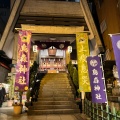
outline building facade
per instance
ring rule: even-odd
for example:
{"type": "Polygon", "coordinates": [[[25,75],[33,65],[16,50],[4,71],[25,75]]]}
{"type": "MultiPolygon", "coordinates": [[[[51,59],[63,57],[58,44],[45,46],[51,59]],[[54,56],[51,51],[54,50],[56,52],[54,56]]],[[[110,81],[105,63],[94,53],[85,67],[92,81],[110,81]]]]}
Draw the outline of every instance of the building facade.
{"type": "Polygon", "coordinates": [[[120,0],[94,0],[98,16],[100,26],[101,30],[101,33],[103,37],[104,41],[105,47],[109,55],[109,58],[107,59],[112,60],[116,59],[114,57],[114,55],[111,41],[109,34],[111,34],[120,33],[120,0]]]}

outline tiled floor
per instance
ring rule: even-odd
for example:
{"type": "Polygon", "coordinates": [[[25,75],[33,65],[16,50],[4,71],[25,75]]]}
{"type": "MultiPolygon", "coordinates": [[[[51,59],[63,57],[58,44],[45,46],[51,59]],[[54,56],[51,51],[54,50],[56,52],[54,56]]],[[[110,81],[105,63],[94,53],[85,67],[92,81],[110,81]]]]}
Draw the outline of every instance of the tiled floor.
{"type": "Polygon", "coordinates": [[[28,116],[27,113],[23,112],[21,115],[17,116],[13,114],[13,110],[12,107],[3,107],[5,108],[0,108],[0,120],[79,120],[73,115],[59,115],[61,114],[57,115],[47,115],[33,116],[28,116]]]}

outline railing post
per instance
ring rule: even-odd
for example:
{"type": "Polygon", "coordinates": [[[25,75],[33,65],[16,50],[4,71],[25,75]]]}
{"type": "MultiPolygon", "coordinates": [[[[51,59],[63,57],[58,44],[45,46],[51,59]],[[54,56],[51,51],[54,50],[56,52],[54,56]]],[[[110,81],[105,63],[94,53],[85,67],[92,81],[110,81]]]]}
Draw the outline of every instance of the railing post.
{"type": "Polygon", "coordinates": [[[113,120],[117,120],[116,117],[117,117],[116,112],[116,111],[115,107],[112,108],[113,120]]]}
{"type": "Polygon", "coordinates": [[[86,99],[84,99],[84,111],[83,111],[86,115],[86,99]]]}
{"type": "Polygon", "coordinates": [[[91,119],[94,119],[95,118],[94,111],[94,103],[92,103],[92,115],[91,119]]]}
{"type": "Polygon", "coordinates": [[[101,114],[102,120],[104,120],[104,115],[103,112],[104,114],[103,110],[103,106],[101,104],[101,114]]]}
{"type": "Polygon", "coordinates": [[[88,99],[86,102],[86,113],[88,117],[88,99]]]}
{"type": "Polygon", "coordinates": [[[96,103],[96,120],[99,120],[98,108],[98,103],[96,103]]]}
{"type": "Polygon", "coordinates": [[[88,117],[90,117],[90,108],[91,110],[90,105],[90,101],[88,99],[88,117]]]}
{"type": "Polygon", "coordinates": [[[85,96],[85,92],[81,92],[82,100],[82,113],[84,113],[84,106],[85,102],[84,104],[85,96]]]}
{"type": "Polygon", "coordinates": [[[85,113],[87,116],[87,99],[85,99],[85,113]]]}
{"type": "Polygon", "coordinates": [[[109,108],[108,104],[107,106],[106,104],[106,110],[107,116],[107,120],[110,120],[109,108]]]}
{"type": "Polygon", "coordinates": [[[84,99],[82,99],[82,113],[84,113],[85,109],[84,111],[85,107],[84,109],[85,104],[84,106],[85,102],[84,104],[84,99]]]}
{"type": "Polygon", "coordinates": [[[88,112],[89,116],[90,118],[91,116],[91,100],[90,102],[89,100],[88,105],[89,109],[88,107],[89,111],[88,110],[89,114],[88,112]]]}
{"type": "MultiPolygon", "coordinates": [[[[86,99],[84,99],[84,112],[86,115],[86,99]]],[[[82,109],[82,111],[83,111],[83,110],[82,109]]]]}

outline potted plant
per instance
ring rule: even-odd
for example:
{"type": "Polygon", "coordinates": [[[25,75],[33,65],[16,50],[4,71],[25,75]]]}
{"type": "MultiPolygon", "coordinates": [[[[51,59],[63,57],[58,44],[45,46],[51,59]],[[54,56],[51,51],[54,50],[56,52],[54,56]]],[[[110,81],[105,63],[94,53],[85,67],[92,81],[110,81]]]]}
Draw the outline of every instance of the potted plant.
{"type": "Polygon", "coordinates": [[[26,94],[27,101],[25,103],[26,108],[27,106],[26,110],[27,112],[28,107],[32,105],[30,98],[31,98],[31,91],[29,89],[26,94]]]}
{"type": "Polygon", "coordinates": [[[22,101],[22,97],[23,91],[18,91],[19,95],[20,100],[19,98],[20,102],[16,101],[13,103],[13,107],[14,109],[13,110],[15,115],[18,115],[22,113],[23,104],[22,101]]]}

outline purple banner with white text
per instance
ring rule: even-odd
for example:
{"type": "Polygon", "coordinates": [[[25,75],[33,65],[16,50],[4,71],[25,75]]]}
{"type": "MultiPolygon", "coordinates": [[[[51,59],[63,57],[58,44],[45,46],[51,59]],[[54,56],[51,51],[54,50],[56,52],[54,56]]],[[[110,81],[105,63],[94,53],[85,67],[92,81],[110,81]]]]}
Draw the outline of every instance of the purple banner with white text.
{"type": "Polygon", "coordinates": [[[18,40],[18,44],[17,57],[16,72],[15,87],[15,91],[24,91],[28,90],[29,82],[29,75],[30,59],[30,54],[31,38],[31,32],[29,31],[21,31],[23,30],[19,31],[18,40]]]}
{"type": "Polygon", "coordinates": [[[116,62],[116,64],[118,72],[119,77],[120,79],[120,33],[118,34],[116,34],[110,35],[112,42],[113,49],[116,62]]]}
{"type": "Polygon", "coordinates": [[[95,103],[103,103],[107,102],[106,92],[105,89],[106,91],[105,84],[105,80],[104,82],[102,67],[101,62],[101,58],[98,56],[93,56],[95,57],[89,56],[91,57],[87,57],[87,60],[89,75],[91,87],[92,97],[92,102],[95,103]]]}

